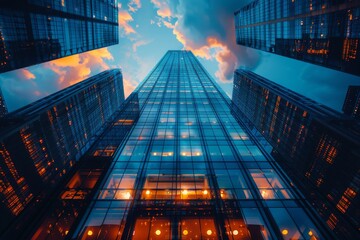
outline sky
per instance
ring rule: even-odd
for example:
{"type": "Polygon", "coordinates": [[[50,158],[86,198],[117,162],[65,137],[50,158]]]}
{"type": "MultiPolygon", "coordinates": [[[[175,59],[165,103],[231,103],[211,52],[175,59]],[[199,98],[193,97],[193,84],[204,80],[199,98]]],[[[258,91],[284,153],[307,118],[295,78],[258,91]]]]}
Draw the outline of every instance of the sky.
{"type": "Polygon", "coordinates": [[[9,111],[13,111],[30,103],[85,79],[107,69],[118,68],[122,69],[125,93],[127,97],[145,77],[168,50],[191,50],[196,55],[207,70],[231,98],[233,87],[232,83],[234,70],[239,67],[248,69],[307,97],[311,98],[336,110],[340,111],[349,85],[360,85],[360,77],[268,53],[237,45],[235,39],[234,12],[250,1],[246,0],[119,0],[118,4],[119,8],[119,44],[112,46],[83,53],[9,72],[0,74],[0,85],[9,111]]]}

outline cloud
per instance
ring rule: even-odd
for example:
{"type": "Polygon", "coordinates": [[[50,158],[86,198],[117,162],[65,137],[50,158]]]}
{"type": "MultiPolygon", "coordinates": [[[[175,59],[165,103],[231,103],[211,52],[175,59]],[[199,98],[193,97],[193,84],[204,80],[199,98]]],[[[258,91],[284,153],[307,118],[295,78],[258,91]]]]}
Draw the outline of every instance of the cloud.
{"type": "Polygon", "coordinates": [[[141,4],[140,0],[131,0],[128,4],[129,11],[134,12],[136,12],[140,7],[141,9],[141,4]]]}
{"type": "Polygon", "coordinates": [[[34,74],[27,69],[25,68],[24,68],[20,70],[19,74],[22,75],[24,79],[31,80],[29,79],[34,79],[36,78],[34,74]]]}
{"type": "Polygon", "coordinates": [[[137,52],[137,49],[138,47],[146,45],[150,43],[150,41],[144,40],[138,40],[140,41],[135,41],[137,42],[133,43],[132,48],[133,52],[137,52]]]}
{"type": "Polygon", "coordinates": [[[125,78],[126,74],[125,74],[124,78],[123,76],[123,81],[124,91],[125,97],[128,97],[133,91],[136,88],[137,82],[126,77],[125,78]]]}
{"type": "Polygon", "coordinates": [[[128,11],[119,9],[118,14],[118,19],[119,25],[123,30],[126,36],[127,35],[136,33],[136,32],[130,25],[130,24],[128,23],[133,21],[133,19],[131,15],[128,11]]]}
{"type": "Polygon", "coordinates": [[[163,18],[170,18],[172,17],[172,13],[170,9],[169,2],[165,0],[151,0],[151,1],[158,10],[157,11],[157,15],[163,18]]]}
{"type": "Polygon", "coordinates": [[[113,57],[106,47],[99,49],[59,59],[46,63],[45,62],[45,66],[52,70],[52,71],[58,75],[57,82],[59,85],[59,89],[67,87],[83,80],[93,74],[99,73],[101,71],[109,69],[109,67],[105,61],[106,60],[112,60],[113,57]]]}
{"type": "Polygon", "coordinates": [[[162,18],[163,25],[171,29],[179,42],[183,44],[185,50],[190,50],[197,56],[209,60],[217,61],[218,65],[218,69],[215,74],[218,79],[225,82],[232,81],[234,70],[240,66],[245,66],[251,69],[257,66],[259,62],[259,57],[256,52],[240,46],[235,43],[235,30],[233,13],[249,1],[217,0],[199,0],[195,1],[187,0],[175,0],[171,1],[161,0],[151,0],[155,7],[159,9],[157,12],[158,16],[162,18]]]}

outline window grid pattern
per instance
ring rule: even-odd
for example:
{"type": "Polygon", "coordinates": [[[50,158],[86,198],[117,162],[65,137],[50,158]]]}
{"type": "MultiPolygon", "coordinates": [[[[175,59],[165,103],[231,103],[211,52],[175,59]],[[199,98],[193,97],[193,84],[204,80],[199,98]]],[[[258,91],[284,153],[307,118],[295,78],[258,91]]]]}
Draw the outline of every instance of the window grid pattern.
{"type": "Polygon", "coordinates": [[[140,113],[138,119],[127,138],[114,156],[114,161],[96,197],[72,237],[83,239],[103,238],[112,239],[192,239],[216,239],[220,238],[239,239],[292,239],[297,238],[306,239],[323,238],[323,234],[314,223],[310,213],[304,206],[304,200],[290,181],[271,159],[257,145],[247,132],[232,115],[228,99],[190,51],[169,51],[140,86],[135,91],[138,96],[140,113]]]}
{"type": "Polygon", "coordinates": [[[236,37],[238,44],[313,63],[339,70],[355,74],[360,76],[360,71],[356,66],[360,64],[359,55],[360,19],[360,2],[348,0],[342,1],[335,1],[323,0],[319,1],[311,0],[302,1],[294,0],[278,0],[272,1],[256,0],[241,9],[235,13],[236,37]]]}
{"type": "Polygon", "coordinates": [[[80,53],[112,45],[117,44],[119,36],[118,31],[118,6],[117,1],[104,0],[93,0],[89,1],[79,0],[28,0],[23,2],[15,1],[9,1],[0,5],[0,24],[2,27],[0,30],[0,72],[4,72],[80,53]]]}

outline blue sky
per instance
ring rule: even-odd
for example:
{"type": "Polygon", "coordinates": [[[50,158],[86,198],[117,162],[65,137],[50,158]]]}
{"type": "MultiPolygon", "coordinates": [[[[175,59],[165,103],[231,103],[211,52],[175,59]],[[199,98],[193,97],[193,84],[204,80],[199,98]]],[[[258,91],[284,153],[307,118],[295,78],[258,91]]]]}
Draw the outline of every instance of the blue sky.
{"type": "Polygon", "coordinates": [[[234,27],[234,11],[250,1],[222,0],[132,0],[128,1],[119,1],[119,11],[120,39],[118,45],[60,59],[22,69],[0,74],[0,85],[10,112],[16,109],[55,92],[109,68],[121,68],[124,76],[124,83],[126,95],[130,93],[168,50],[176,50],[183,49],[192,50],[209,72],[225,91],[231,97],[233,72],[236,67],[245,67],[271,80],[340,111],[348,85],[360,85],[360,78],[352,75],[294,60],[236,45],[234,27]]]}

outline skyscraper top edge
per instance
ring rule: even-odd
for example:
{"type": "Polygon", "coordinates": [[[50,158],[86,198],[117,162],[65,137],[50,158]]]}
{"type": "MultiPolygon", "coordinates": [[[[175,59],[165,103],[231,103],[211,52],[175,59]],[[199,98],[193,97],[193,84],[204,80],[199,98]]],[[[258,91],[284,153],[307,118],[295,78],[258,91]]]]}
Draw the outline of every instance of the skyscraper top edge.
{"type": "Polygon", "coordinates": [[[54,106],[54,104],[72,96],[75,93],[81,89],[84,89],[95,83],[98,79],[100,77],[104,76],[108,74],[122,74],[121,69],[109,69],[81,81],[73,85],[38,100],[32,103],[12,112],[7,115],[6,119],[10,119],[23,118],[30,115],[35,115],[47,108],[54,106]]]}
{"type": "Polygon", "coordinates": [[[360,126],[359,122],[348,116],[332,109],[315,101],[297,93],[289,89],[267,79],[248,70],[240,69],[235,70],[235,77],[237,74],[251,77],[251,80],[260,86],[265,88],[269,90],[273,93],[288,101],[296,106],[301,108],[309,112],[315,120],[321,122],[325,126],[326,126],[334,132],[351,142],[357,145],[360,145],[360,126]]]}
{"type": "Polygon", "coordinates": [[[335,110],[317,102],[311,99],[297,93],[272,81],[261,76],[248,70],[244,69],[236,69],[234,74],[242,74],[252,76],[252,80],[263,86],[275,92],[280,95],[284,98],[293,101],[295,101],[304,108],[310,111],[316,112],[318,116],[324,116],[332,118],[343,118],[344,120],[351,119],[346,116],[335,110]],[[284,94],[284,92],[287,93],[289,94],[284,94]]]}

